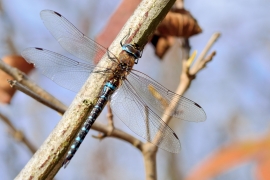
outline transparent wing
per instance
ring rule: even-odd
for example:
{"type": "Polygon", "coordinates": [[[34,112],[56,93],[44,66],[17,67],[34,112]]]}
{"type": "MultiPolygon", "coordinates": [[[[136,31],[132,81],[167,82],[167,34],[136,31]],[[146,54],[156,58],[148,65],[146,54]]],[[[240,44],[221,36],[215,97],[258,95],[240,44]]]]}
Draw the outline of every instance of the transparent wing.
{"type": "Polygon", "coordinates": [[[101,59],[103,55],[107,52],[106,48],[105,48],[86,36],[82,33],[71,23],[68,20],[58,13],[50,10],[43,10],[40,14],[42,20],[47,28],[60,44],[63,48],[73,55],[79,58],[88,62],[97,61],[101,59]]]}
{"type": "Polygon", "coordinates": [[[137,94],[139,94],[142,98],[148,107],[152,109],[157,114],[161,116],[167,108],[170,108],[170,103],[177,103],[176,107],[171,113],[166,115],[175,117],[183,120],[199,122],[206,120],[206,115],[203,109],[196,103],[188,99],[169,90],[145,74],[135,70],[134,70],[128,75],[127,79],[133,86],[137,94]]]}
{"type": "MultiPolygon", "coordinates": [[[[42,73],[49,78],[61,86],[75,92],[78,92],[88,77],[95,67],[95,66],[88,63],[84,63],[76,61],[64,56],[41,48],[27,48],[22,52],[22,56],[25,58],[28,63],[33,63],[37,68],[41,69],[42,73]]],[[[107,71],[104,70],[103,72],[109,73],[109,70],[107,71]]],[[[101,72],[103,71],[98,71],[101,72]]]]}
{"type": "Polygon", "coordinates": [[[123,85],[112,95],[111,105],[113,113],[118,117],[134,132],[138,135],[150,142],[167,151],[174,153],[178,153],[181,149],[179,140],[175,133],[171,129],[159,116],[150,109],[136,93],[132,85],[128,81],[124,81],[123,85]],[[160,138],[156,139],[157,136],[160,136],[160,138]]]}

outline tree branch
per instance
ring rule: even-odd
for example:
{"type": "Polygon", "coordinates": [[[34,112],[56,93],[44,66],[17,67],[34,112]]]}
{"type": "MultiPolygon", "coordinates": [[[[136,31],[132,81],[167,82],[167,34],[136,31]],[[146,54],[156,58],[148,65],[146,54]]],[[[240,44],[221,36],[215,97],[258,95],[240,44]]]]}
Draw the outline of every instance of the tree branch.
{"type": "MultiPolygon", "coordinates": [[[[36,85],[34,85],[38,88],[34,88],[33,91],[30,90],[15,80],[8,80],[8,81],[11,85],[11,87],[13,87],[28,95],[39,102],[55,110],[61,114],[64,114],[67,109],[67,107],[64,108],[58,104],[53,104],[51,101],[50,94],[45,94],[48,93],[41,88],[36,85]],[[45,96],[41,97],[37,94],[37,93],[39,92],[45,96]]],[[[108,128],[107,126],[97,122],[95,122],[92,127],[92,129],[98,131],[102,133],[107,137],[115,137],[128,142],[139,149],[141,152],[142,150],[142,142],[130,135],[116,128],[110,128],[111,124],[108,128]]],[[[5,69],[9,69],[11,76],[15,74],[22,74],[24,73],[15,68],[10,67],[10,66],[5,64],[5,69]]],[[[28,83],[29,84],[34,84],[30,79],[28,83]]],[[[11,124],[10,121],[5,121],[8,125],[11,124]]],[[[112,113],[109,118],[111,118],[110,121],[112,121],[112,113]]],[[[3,118],[1,119],[5,120],[8,118],[3,118]]],[[[26,75],[25,77],[28,79],[26,75]]],[[[11,126],[9,127],[13,127],[15,126],[11,126]]],[[[1,70],[1,65],[0,68],[1,70]]]]}
{"type": "Polygon", "coordinates": [[[21,142],[27,146],[27,147],[32,153],[33,155],[36,151],[36,149],[24,135],[23,132],[15,128],[15,126],[13,124],[7,117],[0,113],[0,118],[8,127],[10,131],[10,132],[14,138],[15,139],[20,142],[21,142]]]}
{"type": "MultiPolygon", "coordinates": [[[[15,88],[20,91],[31,97],[39,102],[56,111],[63,115],[67,108],[68,107],[62,107],[62,106],[60,107],[55,104],[49,100],[43,98],[34,92],[30,90],[18,82],[19,81],[13,80],[7,80],[11,87],[14,88],[15,88]]],[[[48,97],[47,94],[46,97],[48,97]]]]}
{"type": "Polygon", "coordinates": [[[1,60],[0,61],[0,69],[1,69],[5,72],[11,76],[16,80],[26,87],[30,90],[34,92],[43,99],[46,99],[56,105],[62,109],[65,109],[66,107],[65,105],[51,95],[47,92],[38,86],[26,77],[25,73],[24,73],[16,68],[14,68],[8,65],[1,60]]]}

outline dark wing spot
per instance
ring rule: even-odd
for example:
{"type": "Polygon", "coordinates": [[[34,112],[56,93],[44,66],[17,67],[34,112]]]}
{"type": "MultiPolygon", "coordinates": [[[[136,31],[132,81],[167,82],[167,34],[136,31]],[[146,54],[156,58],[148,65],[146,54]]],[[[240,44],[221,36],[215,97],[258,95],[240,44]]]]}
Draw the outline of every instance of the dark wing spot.
{"type": "Polygon", "coordinates": [[[201,108],[201,106],[196,103],[194,103],[197,107],[201,108]]]}
{"type": "Polygon", "coordinates": [[[61,17],[62,15],[54,11],[55,14],[61,17]]]}
{"type": "Polygon", "coordinates": [[[43,51],[43,49],[42,48],[38,48],[36,47],[35,49],[43,51]]]}
{"type": "Polygon", "coordinates": [[[179,139],[177,135],[174,133],[172,134],[178,139],[179,139]]]}

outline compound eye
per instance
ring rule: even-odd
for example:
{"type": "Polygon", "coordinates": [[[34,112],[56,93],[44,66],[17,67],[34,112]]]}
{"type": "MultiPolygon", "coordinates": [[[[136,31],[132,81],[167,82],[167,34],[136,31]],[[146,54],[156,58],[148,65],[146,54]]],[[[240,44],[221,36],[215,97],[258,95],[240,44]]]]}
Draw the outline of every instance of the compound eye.
{"type": "Polygon", "coordinates": [[[136,58],[140,58],[141,56],[141,52],[142,51],[138,50],[137,51],[135,54],[136,58]]]}
{"type": "Polygon", "coordinates": [[[126,47],[129,52],[132,53],[133,53],[134,49],[131,45],[127,45],[126,47]]]}

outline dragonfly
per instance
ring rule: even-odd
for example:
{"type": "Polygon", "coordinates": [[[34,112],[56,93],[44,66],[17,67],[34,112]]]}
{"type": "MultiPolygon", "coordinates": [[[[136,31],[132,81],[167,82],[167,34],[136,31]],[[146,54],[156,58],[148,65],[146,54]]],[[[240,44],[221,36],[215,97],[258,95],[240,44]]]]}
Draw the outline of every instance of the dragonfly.
{"type": "Polygon", "coordinates": [[[75,26],[59,13],[51,10],[42,10],[40,15],[46,27],[63,48],[81,60],[75,60],[51,51],[40,48],[28,48],[23,51],[22,55],[28,63],[32,63],[41,70],[43,74],[61,86],[74,92],[78,92],[91,73],[101,73],[110,75],[99,95],[95,104],[78,133],[70,148],[62,165],[66,167],[76,152],[95,121],[109,100],[110,100],[112,111],[117,117],[123,121],[125,125],[139,136],[159,147],[167,151],[174,153],[178,153],[181,148],[179,139],[172,129],[163,121],[161,117],[168,116],[188,121],[200,122],[206,120],[206,114],[202,107],[193,101],[188,99],[169,90],[145,74],[132,68],[134,64],[138,64],[138,59],[142,57],[142,52],[137,44],[129,44],[124,42],[128,35],[121,40],[120,44],[122,48],[121,52],[118,57],[104,47],[88,37],[78,30],[75,26]],[[117,68],[100,67],[94,63],[94,59],[100,59],[106,52],[112,64],[117,68]],[[170,107],[170,103],[176,103],[176,106],[170,111],[164,111],[170,107]],[[160,138],[155,138],[160,133],[160,138]]]}

